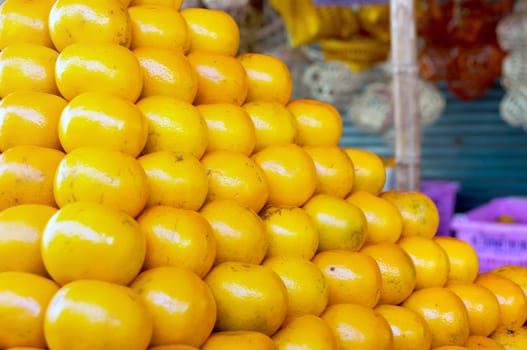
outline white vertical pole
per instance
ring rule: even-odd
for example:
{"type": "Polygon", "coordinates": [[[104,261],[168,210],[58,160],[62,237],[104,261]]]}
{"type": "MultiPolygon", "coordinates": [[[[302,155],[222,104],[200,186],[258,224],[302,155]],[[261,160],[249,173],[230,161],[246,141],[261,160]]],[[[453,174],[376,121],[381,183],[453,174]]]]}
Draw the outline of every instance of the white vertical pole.
{"type": "Polygon", "coordinates": [[[396,141],[395,159],[396,163],[396,187],[400,190],[419,190],[420,180],[421,134],[421,128],[418,99],[419,98],[418,85],[417,48],[415,16],[415,5],[413,0],[390,0],[391,12],[391,46],[393,77],[393,94],[396,141]]]}

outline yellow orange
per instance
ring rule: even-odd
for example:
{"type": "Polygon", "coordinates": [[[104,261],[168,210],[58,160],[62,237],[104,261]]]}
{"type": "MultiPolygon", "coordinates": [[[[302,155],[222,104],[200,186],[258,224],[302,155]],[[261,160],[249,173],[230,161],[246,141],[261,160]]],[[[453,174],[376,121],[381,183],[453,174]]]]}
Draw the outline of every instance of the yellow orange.
{"type": "Polygon", "coordinates": [[[116,44],[78,44],[68,45],[57,58],[55,74],[57,87],[64,98],[70,100],[81,93],[95,91],[117,95],[132,102],[136,102],[141,93],[143,85],[143,74],[137,58],[130,50],[116,44]]]}
{"type": "Polygon", "coordinates": [[[66,46],[76,43],[109,43],[121,45],[127,48],[131,45],[132,31],[131,21],[125,5],[118,0],[56,0],[51,9],[49,15],[49,30],[52,42],[58,51],[62,51],[66,46]]]}
{"type": "Polygon", "coordinates": [[[138,47],[133,51],[141,67],[143,74],[143,88],[141,97],[158,96],[166,96],[190,103],[194,102],[198,87],[198,78],[195,71],[183,53],[177,50],[171,49],[151,47],[138,47]]]}
{"type": "Polygon", "coordinates": [[[448,279],[450,266],[448,256],[441,246],[432,240],[421,236],[408,236],[399,240],[397,244],[409,255],[412,260],[416,270],[416,284],[415,289],[419,289],[429,287],[441,287],[445,285],[448,279]]]}
{"type": "Polygon", "coordinates": [[[85,147],[73,150],[64,157],[57,168],[53,184],[54,196],[58,206],[62,208],[67,204],[79,201],[84,201],[98,203],[120,210],[134,218],[142,211],[147,202],[150,191],[146,174],[138,161],[131,156],[121,152],[92,147],[85,147]]]}
{"type": "Polygon", "coordinates": [[[337,350],[338,348],[336,339],[328,324],[319,317],[312,315],[304,315],[291,319],[281,327],[281,329],[272,336],[274,342],[277,350],[285,350],[297,348],[302,349],[312,349],[337,350]]]}
{"type": "Polygon", "coordinates": [[[421,236],[427,238],[431,238],[435,236],[439,223],[439,215],[438,210],[434,202],[425,194],[418,192],[406,192],[391,190],[381,194],[380,197],[387,200],[397,207],[402,217],[403,223],[402,237],[413,236],[421,236]]]}
{"type": "Polygon", "coordinates": [[[138,293],[144,301],[153,320],[153,331],[150,345],[183,344],[198,347],[202,345],[211,333],[216,319],[216,304],[210,288],[194,273],[184,268],[168,267],[159,267],[141,273],[131,285],[131,289],[138,293]]]}
{"type": "Polygon", "coordinates": [[[67,153],[77,148],[94,146],[120,151],[136,157],[141,153],[147,141],[148,129],[146,120],[137,106],[129,101],[110,94],[95,92],[89,92],[78,95],[69,102],[62,112],[58,125],[58,133],[62,147],[67,153]]]}
{"type": "Polygon", "coordinates": [[[35,146],[17,146],[7,150],[0,155],[0,187],[2,190],[0,193],[0,210],[10,207],[22,204],[39,204],[51,206],[56,206],[55,200],[53,194],[53,178],[57,168],[64,156],[63,152],[57,150],[35,146]]]}
{"type": "Polygon", "coordinates": [[[149,133],[144,153],[150,153],[158,151],[167,151],[179,153],[188,153],[200,159],[206,150],[207,144],[207,129],[206,124],[199,112],[197,108],[189,103],[166,96],[152,96],[140,100],[137,105],[147,120],[149,127],[149,133]]]}
{"type": "Polygon", "coordinates": [[[182,209],[197,210],[202,207],[207,195],[208,189],[207,176],[204,168],[197,158],[189,154],[181,154],[165,151],[160,151],[147,154],[137,159],[144,170],[148,181],[149,191],[149,196],[146,206],[150,207],[158,205],[164,205],[182,209]]]}
{"type": "Polygon", "coordinates": [[[58,209],[44,205],[37,205],[27,204],[12,207],[0,211],[0,255],[2,258],[0,261],[0,272],[13,271],[26,272],[47,277],[48,274],[43,264],[41,252],[41,242],[42,234],[48,221],[55,213],[58,209]]]}
{"type": "Polygon", "coordinates": [[[251,209],[257,213],[262,209],[269,197],[269,189],[265,174],[255,161],[242,153],[234,151],[217,150],[205,154],[202,159],[201,162],[207,173],[209,190],[207,197],[207,201],[219,199],[233,199],[241,205],[251,209]]]}
{"type": "Polygon", "coordinates": [[[328,307],[321,317],[329,325],[336,337],[340,350],[369,349],[389,349],[393,348],[393,338],[390,326],[386,320],[377,312],[368,307],[356,304],[336,304],[328,307]]]}
{"type": "Polygon", "coordinates": [[[0,347],[5,348],[21,346],[40,347],[46,346],[43,327],[45,313],[49,303],[54,294],[58,291],[59,287],[52,281],[43,277],[23,272],[2,272],[0,275],[0,315],[0,347]]]}
{"type": "Polygon", "coordinates": [[[212,228],[216,243],[216,253],[215,264],[232,261],[255,264],[261,263],[266,254],[268,243],[267,243],[265,230],[263,222],[253,210],[242,206],[234,200],[224,199],[222,200],[215,200],[208,203],[202,208],[200,212],[208,221],[212,228]]]}
{"type": "Polygon", "coordinates": [[[527,330],[526,326],[521,328],[512,330],[513,329],[505,329],[505,328],[497,330],[496,332],[492,334],[491,339],[495,340],[499,344],[503,346],[506,350],[510,350],[523,349],[527,348],[527,330]]]}
{"type": "Polygon", "coordinates": [[[286,288],[288,297],[287,296],[288,303],[287,316],[293,317],[305,315],[309,314],[319,316],[325,309],[328,303],[328,286],[325,278],[321,270],[313,263],[300,257],[286,256],[279,256],[266,259],[262,265],[269,267],[280,277],[286,288]]]}
{"type": "MultiPolygon", "coordinates": [[[[271,268],[264,266],[235,262],[225,262],[213,268],[204,280],[211,289],[216,301],[218,315],[216,325],[216,329],[220,331],[233,331],[240,330],[255,331],[270,335],[276,332],[286,317],[287,309],[287,292],[283,282],[271,268]]],[[[203,348],[207,350],[207,345],[203,348]]]]}
{"type": "Polygon", "coordinates": [[[352,162],[348,155],[340,148],[336,146],[324,147],[313,147],[307,146],[303,147],[313,160],[316,170],[318,182],[315,193],[329,194],[337,197],[344,198],[351,192],[354,180],[354,167],[352,162]]]}
{"type": "Polygon", "coordinates": [[[268,203],[275,206],[298,207],[303,205],[313,194],[316,188],[316,169],[309,155],[300,147],[294,144],[284,144],[266,147],[252,156],[254,160],[263,171],[269,187],[269,194],[268,203]]]}
{"type": "Polygon", "coordinates": [[[44,327],[47,344],[49,349],[66,350],[71,349],[73,343],[75,347],[99,350],[110,348],[136,350],[143,350],[147,348],[152,334],[152,320],[146,305],[136,293],[128,287],[112,284],[107,282],[91,280],[80,280],[68,284],[60,289],[53,297],[46,312],[44,327]]]}
{"type": "Polygon", "coordinates": [[[200,350],[196,347],[191,346],[187,345],[183,345],[180,344],[176,345],[163,345],[151,347],[148,348],[148,350],[200,350]]]}
{"type": "Polygon", "coordinates": [[[416,271],[413,263],[411,259],[405,251],[395,244],[391,243],[379,243],[377,244],[367,245],[360,251],[374,258],[378,265],[381,273],[382,281],[382,288],[379,303],[384,304],[390,304],[397,305],[404,301],[414,290],[416,282],[416,271]]]}
{"type": "Polygon", "coordinates": [[[318,251],[323,251],[335,249],[345,249],[353,251],[357,251],[364,245],[367,234],[367,224],[365,216],[359,208],[338,197],[325,194],[320,194],[312,197],[303,207],[314,223],[319,233],[319,242],[318,251]]]}
{"type": "Polygon", "coordinates": [[[527,319],[527,300],[522,290],[517,284],[506,278],[490,272],[487,273],[479,274],[474,283],[480,285],[489,289],[496,297],[499,305],[500,315],[498,324],[498,328],[516,329],[523,326],[527,319]]]}
{"type": "Polygon", "coordinates": [[[451,345],[446,345],[444,346],[434,347],[430,350],[466,350],[467,348],[463,346],[451,345]]]}
{"type": "Polygon", "coordinates": [[[58,135],[57,127],[62,111],[66,106],[67,102],[59,96],[39,92],[22,91],[12,93],[8,95],[0,101],[0,151],[4,151],[9,148],[21,145],[30,145],[56,149],[61,150],[61,146],[58,135]]]}
{"type": "Polygon", "coordinates": [[[271,55],[260,53],[246,53],[237,57],[243,66],[247,74],[248,80],[248,89],[247,102],[276,102],[285,105],[289,100],[292,94],[292,80],[290,72],[287,66],[279,59],[271,55]]]}
{"type": "Polygon", "coordinates": [[[14,43],[29,43],[54,48],[49,34],[48,23],[48,18],[50,10],[55,0],[31,0],[27,1],[9,0],[5,0],[0,8],[0,50],[14,43]]]}
{"type": "Polygon", "coordinates": [[[446,288],[453,292],[462,300],[466,307],[469,319],[470,333],[471,335],[488,336],[497,328],[500,317],[500,308],[496,296],[487,288],[477,284],[454,283],[456,282],[447,284],[446,288]]]}
{"type": "Polygon", "coordinates": [[[322,272],[327,282],[329,294],[329,305],[350,303],[363,305],[369,307],[374,307],[378,302],[381,294],[382,282],[381,272],[375,260],[366,254],[344,250],[333,250],[319,253],[314,257],[312,261],[322,272]]]}
{"type": "Polygon", "coordinates": [[[501,276],[509,279],[519,285],[522,289],[527,298],[527,267],[523,266],[505,265],[492,270],[492,272],[501,276]]]}
{"type": "Polygon", "coordinates": [[[59,90],[55,81],[55,65],[58,59],[58,53],[52,49],[41,45],[25,43],[14,43],[0,50],[0,98],[5,98],[9,93],[24,91],[29,91],[46,93],[58,95],[59,90]]]}
{"type": "Polygon", "coordinates": [[[146,243],[145,238],[138,225],[131,217],[115,209],[99,204],[87,202],[76,202],[65,206],[51,217],[42,235],[42,258],[47,271],[58,284],[63,285],[72,281],[83,279],[89,279],[100,280],[118,284],[127,285],[136,277],[143,265],[146,249],[146,243]]]}
{"type": "Polygon", "coordinates": [[[261,150],[266,147],[278,144],[283,144],[294,143],[297,136],[298,130],[296,120],[290,111],[286,107],[279,103],[273,102],[248,102],[242,106],[251,118],[255,128],[256,143],[254,150],[256,152],[261,150]]]}
{"type": "Polygon", "coordinates": [[[203,50],[232,56],[236,54],[238,50],[240,41],[240,32],[237,23],[227,12],[219,10],[198,8],[186,8],[180,12],[187,24],[190,38],[190,52],[203,50]]]}
{"type": "Polygon", "coordinates": [[[449,261],[450,268],[448,280],[453,281],[469,283],[473,282],[476,278],[479,270],[479,264],[477,255],[473,247],[468,243],[452,237],[442,236],[438,236],[433,239],[444,249],[447,254],[449,261]]]}
{"type": "Polygon", "coordinates": [[[418,290],[413,293],[402,305],[418,313],[424,318],[430,329],[432,336],[432,348],[447,345],[455,345],[462,346],[466,341],[469,335],[469,319],[465,306],[459,297],[451,291],[445,288],[437,287],[431,287],[418,290]]]}
{"type": "Polygon", "coordinates": [[[400,238],[402,231],[403,223],[401,215],[395,206],[388,201],[365,191],[357,191],[348,196],[346,200],[350,203],[356,206],[362,210],[367,220],[368,231],[366,237],[366,242],[373,243],[389,242],[394,244],[400,238]]]}
{"type": "Polygon", "coordinates": [[[236,58],[224,54],[207,51],[193,51],[187,57],[190,63],[197,73],[198,79],[198,88],[195,100],[195,104],[227,103],[231,103],[240,106],[245,102],[248,91],[248,81],[246,73],[242,65],[236,58]]]}
{"type": "Polygon", "coordinates": [[[177,9],[166,6],[146,5],[140,6],[133,6],[128,9],[128,13],[131,19],[131,23],[132,31],[130,48],[133,49],[146,46],[165,49],[178,50],[184,54],[190,49],[190,37],[188,31],[186,22],[177,9]]]}
{"type": "Polygon", "coordinates": [[[296,141],[300,146],[337,146],[342,135],[342,120],[339,112],[330,104],[314,100],[301,99],[288,102],[287,107],[291,113],[295,116],[298,127],[298,135],[296,141]]]}
{"type": "Polygon", "coordinates": [[[171,7],[177,10],[182,6],[183,0],[131,0],[129,4],[129,6],[149,5],[160,6],[171,7]]]}
{"type": "Polygon", "coordinates": [[[304,209],[295,207],[291,208],[283,208],[268,206],[261,211],[260,214],[265,226],[266,237],[268,242],[267,257],[282,256],[297,256],[309,260],[314,256],[318,248],[319,240],[319,233],[313,221],[304,209]]]}
{"type": "Polygon", "coordinates": [[[257,350],[276,350],[276,347],[272,340],[266,335],[259,332],[251,331],[225,331],[213,333],[202,347],[201,350],[242,350],[246,349],[257,350]]]}
{"type": "Polygon", "coordinates": [[[137,219],[138,224],[146,239],[146,254],[144,268],[149,269],[166,266],[187,268],[202,278],[206,275],[212,266],[216,255],[216,244],[211,226],[203,216],[194,211],[163,206],[155,206],[144,211],[137,219]]]}
{"type": "Polygon", "coordinates": [[[365,191],[376,195],[380,194],[385,185],[386,177],[385,167],[382,159],[374,153],[367,150],[352,148],[344,148],[345,151],[351,159],[354,165],[355,172],[354,173],[355,177],[354,178],[353,191],[365,191]]]}
{"type": "Polygon", "coordinates": [[[240,152],[246,155],[250,155],[253,151],[256,143],[256,136],[254,124],[245,110],[236,105],[224,103],[222,104],[209,104],[197,106],[201,114],[207,123],[208,135],[208,143],[207,152],[219,150],[223,150],[240,152]]]}
{"type": "Polygon", "coordinates": [[[394,349],[401,350],[426,350],[430,349],[431,343],[431,333],[429,328],[424,319],[417,313],[407,308],[393,305],[380,305],[375,309],[390,325],[393,336],[394,349]]]}
{"type": "Polygon", "coordinates": [[[474,335],[470,335],[465,343],[465,347],[470,350],[506,350],[503,346],[492,339],[487,337],[474,335]]]}

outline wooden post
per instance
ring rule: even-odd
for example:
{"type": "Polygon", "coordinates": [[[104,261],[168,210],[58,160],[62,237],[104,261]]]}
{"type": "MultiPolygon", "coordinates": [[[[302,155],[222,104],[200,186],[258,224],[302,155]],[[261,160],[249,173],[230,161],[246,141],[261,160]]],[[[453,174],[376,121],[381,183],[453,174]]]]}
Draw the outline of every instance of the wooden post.
{"type": "Polygon", "coordinates": [[[390,0],[391,12],[391,46],[393,77],[393,96],[396,140],[395,145],[396,177],[396,188],[400,190],[419,190],[420,182],[421,136],[421,126],[419,112],[419,104],[417,54],[417,47],[415,17],[415,5],[413,0],[390,0]]]}

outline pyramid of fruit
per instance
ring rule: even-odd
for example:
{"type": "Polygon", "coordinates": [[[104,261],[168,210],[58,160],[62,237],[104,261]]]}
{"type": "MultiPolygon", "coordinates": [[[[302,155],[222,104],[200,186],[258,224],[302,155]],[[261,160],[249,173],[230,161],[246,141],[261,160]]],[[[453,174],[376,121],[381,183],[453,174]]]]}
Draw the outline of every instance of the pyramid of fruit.
{"type": "Polygon", "coordinates": [[[99,350],[237,350],[527,349],[527,330],[523,326],[527,317],[527,269],[511,265],[486,273],[478,272],[478,259],[470,244],[448,237],[435,237],[439,215],[433,202],[420,192],[382,191],[386,176],[381,159],[369,151],[338,147],[342,131],[342,118],[333,106],[312,100],[291,100],[291,74],[282,62],[268,54],[237,54],[240,34],[235,21],[224,11],[196,8],[180,9],[182,0],[6,0],[0,8],[0,339],[0,349],[99,350]]]}

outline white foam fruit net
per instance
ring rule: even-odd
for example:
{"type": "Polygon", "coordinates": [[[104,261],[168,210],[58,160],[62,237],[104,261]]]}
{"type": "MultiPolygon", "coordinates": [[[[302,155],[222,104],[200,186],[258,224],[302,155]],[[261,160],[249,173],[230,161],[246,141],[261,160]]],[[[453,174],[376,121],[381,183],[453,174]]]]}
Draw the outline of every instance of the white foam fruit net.
{"type": "Polygon", "coordinates": [[[505,58],[503,62],[502,77],[502,84],[508,89],[513,89],[517,87],[522,86],[527,84],[527,48],[522,50],[517,50],[509,53],[505,58]]]}
{"type": "Polygon", "coordinates": [[[200,7],[201,3],[200,0],[184,0],[181,7],[183,9],[187,8],[191,8],[200,7]]]}
{"type": "Polygon", "coordinates": [[[510,51],[521,49],[527,47],[527,13],[524,12],[520,13],[513,13],[506,16],[501,19],[496,28],[496,31],[498,43],[503,50],[510,51]]]}
{"type": "Polygon", "coordinates": [[[248,0],[201,0],[201,1],[205,7],[215,9],[223,9],[223,10],[243,7],[247,5],[249,2],[248,0]]]}
{"type": "Polygon", "coordinates": [[[422,126],[424,127],[432,125],[436,122],[445,109],[446,103],[445,98],[443,94],[436,85],[425,81],[420,79],[419,84],[419,107],[421,119],[422,126]]]}
{"type": "Polygon", "coordinates": [[[393,125],[393,111],[391,87],[389,84],[377,82],[368,85],[362,94],[352,99],[351,103],[348,110],[348,115],[354,125],[361,130],[367,133],[379,134],[384,132],[393,125]]]}
{"type": "MultiPolygon", "coordinates": [[[[389,130],[393,125],[393,121],[392,88],[391,84],[379,83],[374,83],[367,86],[363,94],[353,99],[348,111],[351,122],[363,131],[376,134],[389,132],[389,130]]],[[[433,125],[438,119],[444,111],[446,104],[445,98],[441,91],[432,83],[420,80],[418,89],[419,93],[419,100],[418,105],[421,121],[423,127],[433,125]]]]}
{"type": "Polygon", "coordinates": [[[351,96],[358,90],[362,83],[359,75],[353,73],[349,67],[343,63],[335,61],[329,61],[325,62],[322,61],[313,63],[307,67],[302,76],[302,83],[308,91],[311,98],[317,99],[334,105],[339,109],[347,105],[351,96]]]}
{"type": "Polygon", "coordinates": [[[514,5],[513,12],[517,13],[526,12],[527,12],[527,0],[516,0],[515,4],[514,5]]]}
{"type": "Polygon", "coordinates": [[[527,87],[520,87],[513,90],[508,91],[500,103],[500,113],[501,117],[505,122],[511,126],[516,127],[522,127],[527,130],[527,87]]]}

